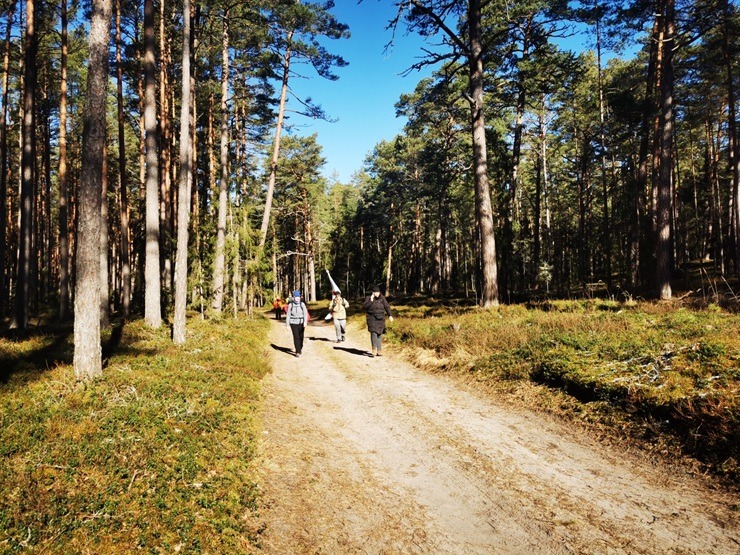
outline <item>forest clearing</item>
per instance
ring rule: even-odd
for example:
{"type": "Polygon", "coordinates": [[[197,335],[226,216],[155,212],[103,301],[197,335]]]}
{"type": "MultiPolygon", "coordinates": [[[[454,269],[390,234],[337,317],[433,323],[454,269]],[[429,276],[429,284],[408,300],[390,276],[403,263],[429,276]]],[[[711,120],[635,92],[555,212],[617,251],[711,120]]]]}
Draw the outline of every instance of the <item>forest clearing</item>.
{"type": "MultiPolygon", "coordinates": [[[[625,362],[664,353],[666,341],[675,341],[671,364],[656,369],[672,397],[716,398],[715,407],[730,407],[715,420],[737,422],[738,314],[718,308],[698,309],[590,301],[554,302],[550,307],[507,306],[495,311],[419,298],[393,304],[397,317],[388,330],[389,350],[382,358],[369,358],[369,336],[354,306],[346,342],[333,344],[334,326],[323,321],[324,305],[313,305],[303,357],[295,359],[285,322],[261,317],[215,320],[189,319],[189,345],[174,347],[167,334],[135,321],[107,337],[105,375],[86,385],[73,379],[69,332],[44,326],[27,342],[0,340],[0,360],[5,374],[0,389],[0,487],[7,493],[0,502],[0,553],[61,553],[198,552],[221,553],[649,553],[736,554],[740,539],[736,426],[716,430],[729,444],[701,429],[692,430],[726,460],[692,458],[692,444],[648,416],[649,394],[620,403],[614,392],[599,399],[579,400],[562,384],[542,385],[534,366],[554,358],[569,364],[573,382],[580,354],[609,369],[609,353],[625,362]]],[[[632,361],[633,390],[646,370],[632,361]]]]}

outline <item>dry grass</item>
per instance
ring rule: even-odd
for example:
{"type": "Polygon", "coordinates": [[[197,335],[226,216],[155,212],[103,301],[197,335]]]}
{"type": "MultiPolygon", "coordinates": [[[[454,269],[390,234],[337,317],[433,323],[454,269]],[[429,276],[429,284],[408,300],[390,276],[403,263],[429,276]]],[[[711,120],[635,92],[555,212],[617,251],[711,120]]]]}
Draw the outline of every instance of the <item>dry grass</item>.
{"type": "Polygon", "coordinates": [[[699,309],[673,304],[602,301],[554,301],[533,305],[506,305],[494,310],[441,306],[418,300],[412,304],[394,306],[399,316],[388,334],[416,365],[435,371],[449,371],[466,375],[487,386],[540,398],[529,400],[544,405],[553,404],[584,419],[610,423],[650,441],[679,441],[681,449],[731,480],[738,481],[738,448],[740,437],[740,314],[713,306],[699,309]],[[523,383],[533,383],[567,395],[547,402],[523,383]]]}

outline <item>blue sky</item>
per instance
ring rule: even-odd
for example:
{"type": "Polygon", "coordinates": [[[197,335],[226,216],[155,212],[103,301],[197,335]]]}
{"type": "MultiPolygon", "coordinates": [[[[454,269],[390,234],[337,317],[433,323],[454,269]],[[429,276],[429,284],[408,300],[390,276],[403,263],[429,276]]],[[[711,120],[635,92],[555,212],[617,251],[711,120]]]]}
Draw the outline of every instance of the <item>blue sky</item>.
{"type": "MultiPolygon", "coordinates": [[[[405,122],[403,118],[396,118],[394,105],[403,93],[412,93],[418,81],[432,73],[433,68],[426,68],[423,73],[415,71],[406,76],[400,75],[421,58],[423,46],[432,46],[416,35],[406,35],[404,24],[400,25],[390,52],[384,52],[385,45],[393,38],[390,30],[384,29],[397,12],[392,0],[364,0],[359,6],[356,0],[337,0],[331,13],[350,28],[351,38],[325,42],[330,52],[340,55],[349,62],[349,66],[335,70],[339,77],[338,81],[328,81],[303,67],[299,70],[305,73],[305,80],[292,79],[291,86],[299,97],[311,97],[314,102],[320,104],[328,115],[339,121],[331,123],[293,116],[288,123],[296,126],[293,132],[299,135],[317,134],[327,162],[322,172],[329,180],[334,177],[343,183],[350,183],[352,175],[363,167],[364,159],[380,141],[391,139],[400,132],[405,122]]],[[[593,37],[586,36],[583,28],[581,33],[559,41],[561,48],[576,50],[593,47],[593,37]]],[[[288,109],[298,109],[297,101],[293,98],[288,104],[288,109]]],[[[604,52],[604,61],[615,54],[604,52]]]]}
{"type": "MultiPolygon", "coordinates": [[[[299,96],[309,96],[323,107],[330,117],[340,120],[334,123],[307,120],[301,117],[292,117],[290,123],[300,127],[293,132],[302,136],[317,133],[327,163],[322,173],[330,179],[334,174],[341,183],[349,183],[353,173],[362,168],[365,157],[380,140],[389,140],[399,133],[405,122],[396,118],[394,105],[404,93],[412,92],[424,74],[414,72],[406,77],[400,76],[421,54],[420,47],[423,43],[419,37],[405,35],[404,29],[400,29],[395,38],[393,50],[384,54],[384,47],[392,37],[391,32],[384,29],[395,13],[395,8],[390,1],[364,0],[359,6],[356,0],[337,0],[332,12],[337,19],[350,26],[351,38],[326,43],[331,52],[340,55],[349,62],[348,66],[335,70],[339,77],[338,81],[329,81],[308,73],[308,79],[292,82],[291,86],[299,96]]],[[[297,107],[296,99],[288,102],[288,109],[297,107]]]]}

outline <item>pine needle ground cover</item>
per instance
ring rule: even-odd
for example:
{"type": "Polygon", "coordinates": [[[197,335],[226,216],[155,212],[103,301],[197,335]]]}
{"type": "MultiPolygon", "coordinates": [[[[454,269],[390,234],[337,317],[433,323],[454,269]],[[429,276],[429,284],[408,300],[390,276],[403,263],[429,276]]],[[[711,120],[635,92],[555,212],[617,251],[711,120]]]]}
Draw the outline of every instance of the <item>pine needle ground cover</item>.
{"type": "Polygon", "coordinates": [[[738,468],[740,435],[740,315],[714,306],[698,309],[667,304],[597,301],[555,301],[532,305],[506,305],[492,311],[442,304],[433,300],[411,299],[393,305],[399,317],[389,329],[389,339],[400,345],[417,365],[437,371],[457,372],[496,389],[527,396],[526,403],[616,429],[662,449],[678,450],[697,459],[713,471],[735,482],[740,480],[738,468]]]}
{"type": "Polygon", "coordinates": [[[19,343],[0,339],[0,358],[6,370],[0,385],[0,535],[0,553],[240,553],[248,552],[258,541],[260,529],[254,514],[258,492],[253,467],[257,429],[255,419],[260,381],[267,371],[265,352],[266,321],[228,320],[217,322],[194,319],[188,323],[189,341],[182,349],[172,345],[167,328],[153,332],[140,323],[127,324],[119,338],[111,337],[105,344],[115,343],[102,378],[86,386],[75,383],[69,335],[41,335],[19,343]]]}

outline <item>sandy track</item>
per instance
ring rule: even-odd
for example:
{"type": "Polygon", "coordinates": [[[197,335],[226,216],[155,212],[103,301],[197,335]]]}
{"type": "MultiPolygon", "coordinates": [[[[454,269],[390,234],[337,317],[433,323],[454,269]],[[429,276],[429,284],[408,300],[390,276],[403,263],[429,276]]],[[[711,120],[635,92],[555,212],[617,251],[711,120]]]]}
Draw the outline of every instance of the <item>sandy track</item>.
{"type": "Polygon", "coordinates": [[[546,415],[509,408],[440,376],[426,374],[389,355],[375,359],[368,357],[369,337],[365,331],[351,330],[346,343],[333,344],[333,326],[314,321],[308,328],[303,356],[297,360],[289,351],[293,343],[282,322],[272,321],[271,337],[273,374],[266,379],[261,455],[264,504],[261,511],[265,526],[263,552],[273,554],[534,554],[585,553],[604,554],[740,554],[737,496],[709,490],[688,476],[674,476],[649,463],[596,442],[546,415]]]}

